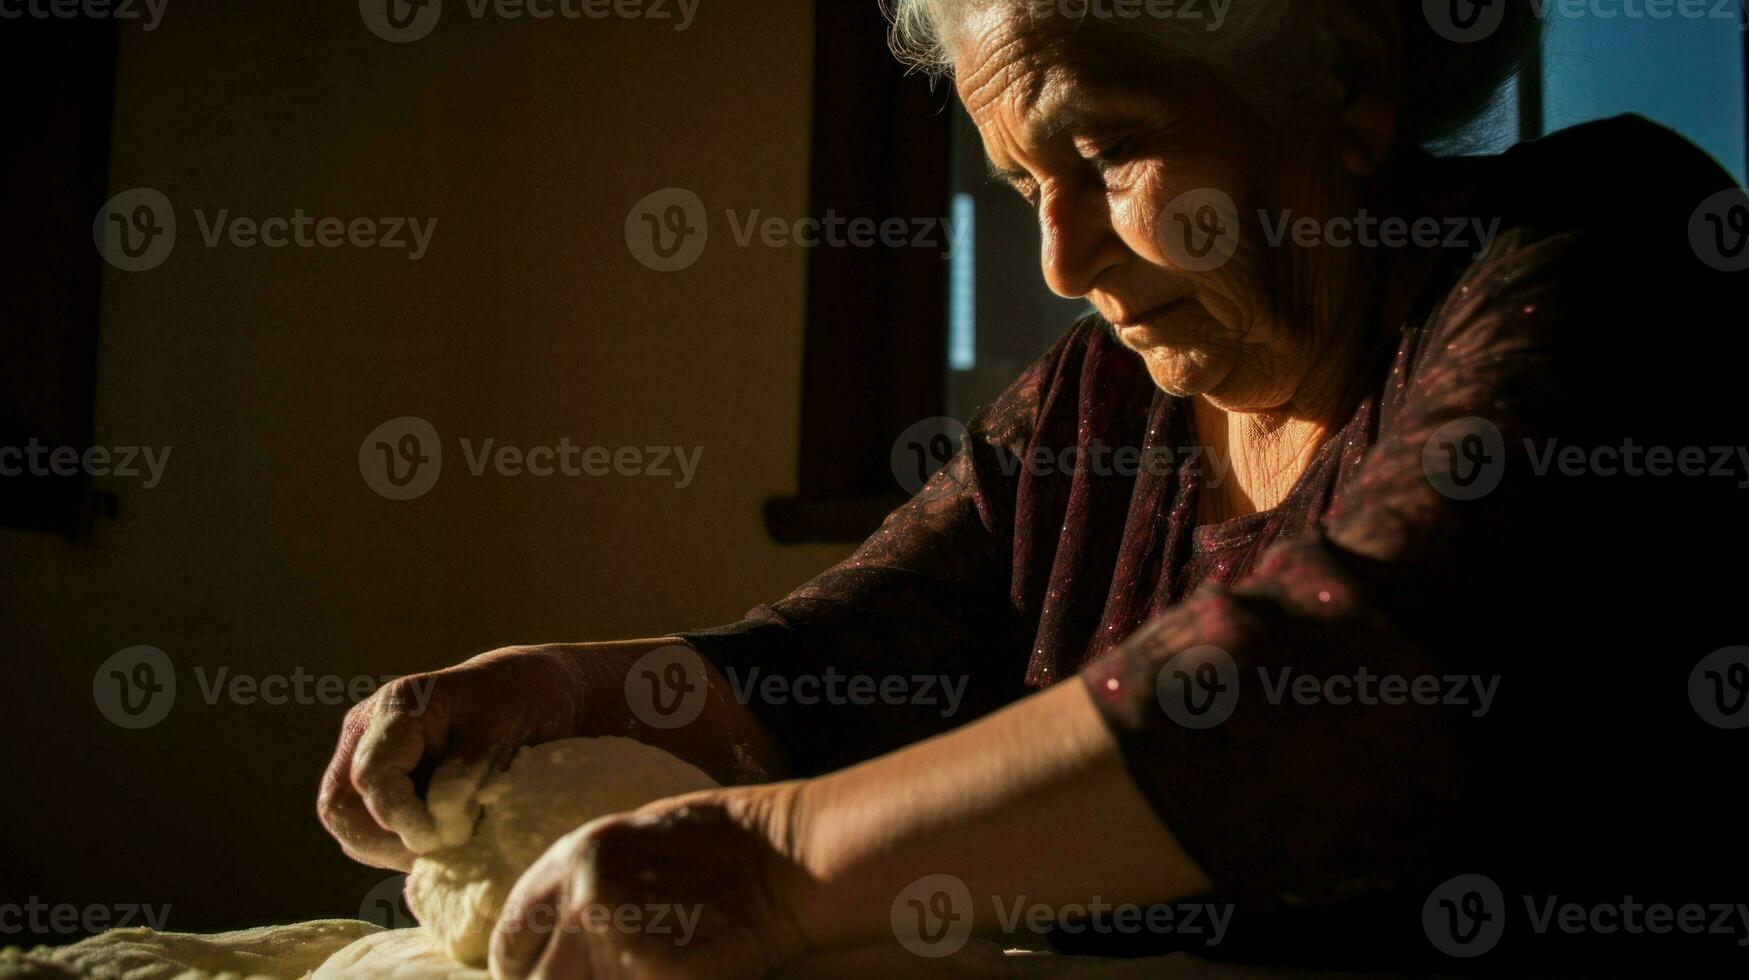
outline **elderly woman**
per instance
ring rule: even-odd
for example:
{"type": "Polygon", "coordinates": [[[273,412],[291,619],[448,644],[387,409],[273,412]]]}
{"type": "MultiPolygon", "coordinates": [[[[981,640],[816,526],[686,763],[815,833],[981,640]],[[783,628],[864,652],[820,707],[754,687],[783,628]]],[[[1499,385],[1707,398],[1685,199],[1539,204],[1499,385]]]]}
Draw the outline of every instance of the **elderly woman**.
{"type": "MultiPolygon", "coordinates": [[[[1742,552],[1741,467],[1724,479],[1687,449],[1738,445],[1735,331],[1714,312],[1742,306],[1741,274],[1721,271],[1705,204],[1731,180],[1670,132],[1631,118],[1588,126],[1486,158],[1433,157],[1420,149],[1473,119],[1539,36],[1528,2],[1501,3],[1499,27],[1468,38],[1423,0],[1234,0],[1219,28],[1182,4],[1173,15],[1109,16],[1109,5],[1001,0],[901,0],[892,7],[899,50],[954,81],[996,172],[1036,209],[1049,287],[1096,307],[971,424],[958,456],[846,562],[734,626],[644,641],[499,649],[437,674],[430,709],[418,714],[407,687],[390,687],[350,715],[320,795],[322,819],[354,858],[401,869],[435,840],[433,818],[414,789],[435,769],[465,781],[526,745],[574,735],[631,735],[697,763],[728,788],[646,806],[553,850],[520,881],[511,905],[670,902],[706,909],[688,945],[654,934],[499,927],[490,955],[497,975],[742,975],[821,951],[892,941],[897,921],[915,911],[924,940],[955,923],[1013,936],[1006,907],[1151,906],[1211,895],[1232,904],[1227,943],[1186,927],[1173,937],[1204,954],[1374,961],[1457,950],[1501,920],[1507,953],[1625,956],[1645,940],[1666,956],[1712,949],[1680,928],[1615,928],[1643,905],[1716,902],[1744,883],[1722,754],[1732,734],[1689,696],[1703,658],[1743,637],[1734,581],[1708,563],[1742,552]],[[663,728],[628,706],[626,675],[652,649],[707,692],[690,724],[663,728]],[[1122,450],[1172,466],[1014,466],[1042,451],[1058,459],[1122,450]],[[862,697],[773,697],[835,678],[867,679],[862,697]],[[867,696],[920,675],[946,679],[934,697],[867,696]],[[395,750],[354,758],[361,733],[375,720],[395,750]],[[1384,242],[1387,218],[1423,233],[1384,242]],[[1372,218],[1378,241],[1351,233],[1372,218]]],[[[1128,933],[1080,943],[1093,952],[1162,948],[1128,933]]],[[[1728,654],[1707,677],[1743,687],[1728,654]]]]}

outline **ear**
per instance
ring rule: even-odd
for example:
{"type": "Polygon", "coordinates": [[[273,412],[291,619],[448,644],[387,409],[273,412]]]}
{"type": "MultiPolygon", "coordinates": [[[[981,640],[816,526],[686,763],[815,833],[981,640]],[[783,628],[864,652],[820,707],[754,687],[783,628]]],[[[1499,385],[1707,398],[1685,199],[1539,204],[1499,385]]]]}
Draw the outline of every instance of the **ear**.
{"type": "Polygon", "coordinates": [[[1338,121],[1341,152],[1346,169],[1356,177],[1369,177],[1385,165],[1397,141],[1401,103],[1401,24],[1394,0],[1346,0],[1323,4],[1325,34],[1331,41],[1333,79],[1340,99],[1338,121]]]}

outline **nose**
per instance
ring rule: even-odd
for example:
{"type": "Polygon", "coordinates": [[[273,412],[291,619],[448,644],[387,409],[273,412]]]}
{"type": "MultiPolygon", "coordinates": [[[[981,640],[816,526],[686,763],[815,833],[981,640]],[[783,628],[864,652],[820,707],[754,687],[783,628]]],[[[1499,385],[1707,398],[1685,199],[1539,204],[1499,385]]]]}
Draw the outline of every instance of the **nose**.
{"type": "Polygon", "coordinates": [[[1110,208],[1102,188],[1058,185],[1042,190],[1038,209],[1041,237],[1041,267],[1046,284],[1057,295],[1071,299],[1085,296],[1104,272],[1122,261],[1124,246],[1113,228],[1110,208]]]}

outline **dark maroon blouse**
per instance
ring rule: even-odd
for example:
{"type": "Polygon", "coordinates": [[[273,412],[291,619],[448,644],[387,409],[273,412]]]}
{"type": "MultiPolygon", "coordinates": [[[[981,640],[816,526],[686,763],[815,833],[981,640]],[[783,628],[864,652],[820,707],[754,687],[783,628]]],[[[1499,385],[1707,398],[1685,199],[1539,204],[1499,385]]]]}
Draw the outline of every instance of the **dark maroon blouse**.
{"type": "Polygon", "coordinates": [[[1743,276],[1709,266],[1689,235],[1698,206],[1731,180],[1687,142],[1642,120],[1623,117],[1520,146],[1493,160],[1470,213],[1503,219],[1489,254],[1451,253],[1376,364],[1373,385],[1278,508],[1217,525],[1197,526],[1200,474],[1178,449],[1194,444],[1187,403],[1162,393],[1099,317],[1085,318],[972,422],[959,455],[849,559],[737,625],[685,635],[723,670],[785,675],[945,675],[970,679],[964,708],[945,718],[940,704],[752,704],[805,774],[832,770],[949,729],[1043,687],[1074,677],[1094,694],[1141,790],[1221,891],[1263,906],[1322,906],[1479,871],[1525,891],[1681,887],[1742,837],[1708,837],[1739,815],[1718,793],[1740,777],[1719,768],[1732,735],[1697,718],[1686,680],[1700,657],[1747,636],[1735,568],[1746,538],[1742,463],[1734,477],[1538,471],[1548,448],[1739,446],[1743,276]],[[1478,718],[1474,685],[1448,705],[1271,702],[1268,689],[1286,667],[1295,675],[1437,677],[1444,694],[1459,676],[1494,680],[1493,704],[1478,718]],[[1208,646],[1224,652],[1238,693],[1230,718],[1209,728],[1185,727],[1163,708],[1161,674],[1211,661],[1208,646]],[[1173,451],[1176,468],[1014,467],[1035,450],[1112,450],[1173,451]]]}

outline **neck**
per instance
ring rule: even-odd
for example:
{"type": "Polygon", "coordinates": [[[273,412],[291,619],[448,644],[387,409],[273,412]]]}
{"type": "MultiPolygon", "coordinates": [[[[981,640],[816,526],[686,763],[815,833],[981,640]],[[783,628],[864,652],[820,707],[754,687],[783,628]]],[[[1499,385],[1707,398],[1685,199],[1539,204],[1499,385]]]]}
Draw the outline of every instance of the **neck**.
{"type": "Polygon", "coordinates": [[[1197,442],[1206,449],[1210,462],[1200,498],[1200,518],[1202,523],[1213,523],[1272,509],[1283,501],[1335,427],[1323,421],[1286,413],[1243,413],[1220,410],[1201,397],[1193,401],[1197,442]]]}
{"type": "MultiPolygon", "coordinates": [[[[1444,252],[1437,248],[1349,250],[1344,258],[1366,264],[1343,275],[1313,276],[1316,283],[1360,282],[1367,285],[1311,296],[1311,314],[1333,325],[1311,333],[1327,338],[1321,349],[1311,353],[1317,369],[1311,370],[1288,403],[1267,411],[1228,411],[1201,397],[1194,399],[1196,435],[1210,456],[1209,474],[1201,496],[1201,521],[1211,523],[1278,507],[1325,442],[1344,425],[1371,379],[1366,376],[1382,345],[1391,343],[1444,252]]],[[[1435,158],[1416,153],[1405,157],[1371,180],[1365,205],[1374,214],[1414,220],[1461,214],[1486,164],[1477,160],[1435,158]]]]}

